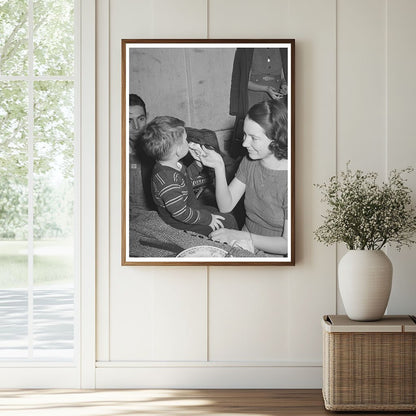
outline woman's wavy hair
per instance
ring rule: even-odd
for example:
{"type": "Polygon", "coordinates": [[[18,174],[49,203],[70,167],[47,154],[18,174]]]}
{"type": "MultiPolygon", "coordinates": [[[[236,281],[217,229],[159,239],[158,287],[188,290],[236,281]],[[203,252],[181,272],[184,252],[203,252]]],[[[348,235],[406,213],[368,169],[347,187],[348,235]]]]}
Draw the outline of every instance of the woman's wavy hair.
{"type": "Polygon", "coordinates": [[[269,100],[258,103],[251,107],[246,116],[261,126],[265,132],[266,135],[271,141],[269,148],[278,160],[287,159],[288,151],[288,135],[287,130],[288,122],[287,107],[282,101],[274,100],[269,100]]]}

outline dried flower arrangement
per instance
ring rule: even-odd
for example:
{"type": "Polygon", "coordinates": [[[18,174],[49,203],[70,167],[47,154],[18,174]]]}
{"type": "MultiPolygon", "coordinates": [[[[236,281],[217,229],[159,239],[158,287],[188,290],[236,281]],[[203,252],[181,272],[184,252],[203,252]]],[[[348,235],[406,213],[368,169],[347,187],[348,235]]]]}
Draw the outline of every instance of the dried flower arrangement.
{"type": "Polygon", "coordinates": [[[387,244],[395,246],[399,250],[404,246],[409,246],[416,242],[413,238],[416,231],[416,209],[412,206],[411,191],[402,175],[412,172],[414,168],[408,168],[401,170],[391,170],[387,181],[380,184],[377,183],[378,174],[374,172],[366,173],[360,170],[352,171],[348,162],[346,171],[330,178],[328,183],[314,185],[322,192],[322,201],[328,204],[327,214],[323,216],[324,222],[314,233],[314,237],[319,241],[327,245],[340,242],[344,242],[350,250],[379,250],[387,244]]]}

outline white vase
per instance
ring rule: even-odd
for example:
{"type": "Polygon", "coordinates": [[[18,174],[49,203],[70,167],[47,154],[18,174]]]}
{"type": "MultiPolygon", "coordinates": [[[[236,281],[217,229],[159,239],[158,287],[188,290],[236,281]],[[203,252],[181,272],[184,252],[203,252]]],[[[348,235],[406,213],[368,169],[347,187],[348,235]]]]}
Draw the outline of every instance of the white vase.
{"type": "Polygon", "coordinates": [[[358,321],[373,321],[381,319],[384,315],[388,302],[391,290],[392,280],[392,264],[390,260],[382,250],[350,250],[341,259],[338,266],[338,275],[339,289],[344,305],[347,314],[350,319],[358,321]]]}

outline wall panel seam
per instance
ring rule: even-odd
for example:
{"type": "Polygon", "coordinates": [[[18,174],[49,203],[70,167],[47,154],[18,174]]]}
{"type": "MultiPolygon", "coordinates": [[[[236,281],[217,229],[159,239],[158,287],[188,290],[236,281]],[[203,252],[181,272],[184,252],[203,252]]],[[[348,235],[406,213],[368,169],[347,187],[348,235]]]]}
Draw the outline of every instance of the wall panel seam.
{"type": "Polygon", "coordinates": [[[385,180],[388,176],[389,163],[388,165],[389,135],[389,87],[389,52],[390,48],[389,41],[390,38],[389,33],[389,0],[385,0],[384,4],[385,6],[385,180]]]}
{"type": "Polygon", "coordinates": [[[210,318],[209,320],[210,314],[210,269],[207,265],[206,270],[206,361],[209,362],[210,360],[210,318]]]}
{"type": "MultiPolygon", "coordinates": [[[[338,10],[339,0],[335,1],[335,173],[338,174],[338,139],[339,135],[338,128],[338,60],[338,38],[339,40],[338,31],[338,10]]],[[[334,272],[335,280],[335,291],[334,295],[335,299],[335,310],[338,314],[338,273],[337,267],[338,259],[339,252],[338,251],[338,244],[335,244],[335,268],[334,272]]]]}
{"type": "Polygon", "coordinates": [[[210,29],[210,0],[206,0],[206,35],[207,39],[210,39],[210,29]]]}

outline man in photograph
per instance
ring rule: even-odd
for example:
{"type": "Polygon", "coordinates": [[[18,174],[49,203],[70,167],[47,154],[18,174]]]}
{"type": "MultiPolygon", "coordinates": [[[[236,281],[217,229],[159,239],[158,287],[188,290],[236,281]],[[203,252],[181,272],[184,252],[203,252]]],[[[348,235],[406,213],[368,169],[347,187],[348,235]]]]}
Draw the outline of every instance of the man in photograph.
{"type": "Polygon", "coordinates": [[[134,218],[138,214],[138,210],[150,210],[154,208],[150,190],[150,178],[154,163],[152,159],[148,157],[140,145],[139,138],[139,134],[146,124],[147,118],[146,106],[142,98],[135,94],[129,94],[129,197],[130,219],[134,218]]]}

